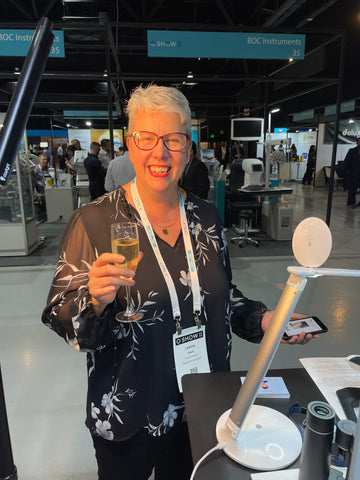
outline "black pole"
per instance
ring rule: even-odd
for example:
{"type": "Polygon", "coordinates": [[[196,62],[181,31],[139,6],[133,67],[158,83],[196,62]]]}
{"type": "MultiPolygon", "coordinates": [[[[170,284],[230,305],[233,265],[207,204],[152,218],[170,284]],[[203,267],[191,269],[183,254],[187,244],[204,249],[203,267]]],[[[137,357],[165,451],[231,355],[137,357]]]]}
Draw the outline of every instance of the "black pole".
{"type": "Polygon", "coordinates": [[[5,185],[10,175],[17,154],[18,148],[23,135],[40,82],[54,37],[52,33],[52,22],[46,18],[42,18],[38,24],[36,29],[27,55],[15,90],[10,102],[0,135],[0,185],[5,185]]]}
{"type": "MultiPolygon", "coordinates": [[[[52,33],[52,23],[46,17],[40,20],[36,29],[20,75],[18,83],[12,98],[4,121],[4,125],[0,133],[0,186],[5,185],[11,173],[12,167],[17,154],[19,144],[23,135],[45,66],[54,37],[52,33]]],[[[4,393],[0,367],[0,480],[18,480],[17,471],[13,459],[6,409],[4,393]]]]}
{"type": "Polygon", "coordinates": [[[331,215],[332,201],[334,181],[334,174],[336,158],[338,136],[339,122],[341,106],[343,87],[344,67],[345,45],[345,37],[346,36],[342,35],[341,40],[340,54],[339,67],[339,75],[337,95],[336,112],[336,116],[334,130],[333,148],[332,153],[331,166],[331,170],[329,184],[328,198],[326,218],[326,223],[330,228],[330,219],[331,215]]]}
{"type": "Polygon", "coordinates": [[[17,470],[14,464],[9,431],[4,393],[1,371],[1,365],[0,368],[0,480],[17,480],[17,470]]]}
{"type": "Polygon", "coordinates": [[[106,21],[104,28],[105,38],[106,60],[107,73],[108,89],[108,118],[110,147],[111,149],[111,156],[113,159],[115,155],[114,152],[114,145],[113,124],[113,117],[112,94],[112,90],[113,84],[112,86],[111,71],[110,53],[109,40],[109,31],[110,27],[106,21]]]}

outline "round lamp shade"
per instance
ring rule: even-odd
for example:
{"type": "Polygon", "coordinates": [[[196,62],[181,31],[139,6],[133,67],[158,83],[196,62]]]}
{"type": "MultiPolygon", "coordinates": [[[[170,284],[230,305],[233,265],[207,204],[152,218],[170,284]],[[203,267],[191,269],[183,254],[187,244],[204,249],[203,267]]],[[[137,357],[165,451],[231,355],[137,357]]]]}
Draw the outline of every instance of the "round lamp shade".
{"type": "Polygon", "coordinates": [[[325,222],[316,217],[310,217],[305,219],[299,224],[295,230],[292,241],[292,247],[295,258],[302,266],[315,268],[321,266],[327,259],[330,253],[332,245],[332,238],[330,230],[325,222]]]}

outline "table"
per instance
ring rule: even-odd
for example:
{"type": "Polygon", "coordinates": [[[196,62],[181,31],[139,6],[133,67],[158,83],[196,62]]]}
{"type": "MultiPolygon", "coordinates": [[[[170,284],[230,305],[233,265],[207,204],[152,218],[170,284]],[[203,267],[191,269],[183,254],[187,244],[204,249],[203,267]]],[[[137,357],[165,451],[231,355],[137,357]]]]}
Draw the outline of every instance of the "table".
{"type": "MultiPolygon", "coordinates": [[[[191,375],[185,375],[182,380],[186,413],[188,424],[192,453],[194,464],[209,450],[217,445],[215,429],[218,418],[227,410],[232,407],[241,385],[240,377],[245,376],[247,372],[220,372],[191,375]]],[[[310,401],[317,400],[326,401],[304,369],[300,369],[290,369],[272,370],[268,372],[267,376],[282,376],[290,393],[290,399],[256,399],[255,403],[273,408],[287,415],[290,406],[297,401],[302,406],[306,407],[310,401]]],[[[196,475],[196,480],[250,480],[250,473],[254,471],[240,465],[229,458],[224,452],[219,451],[211,455],[199,468],[196,475]]],[[[288,468],[299,468],[299,459],[293,465],[288,468]]]]}
{"type": "Polygon", "coordinates": [[[285,194],[292,194],[293,190],[292,188],[286,187],[273,187],[254,189],[246,187],[244,188],[239,188],[237,189],[237,193],[238,193],[245,196],[272,196],[276,197],[281,196],[285,194]]]}

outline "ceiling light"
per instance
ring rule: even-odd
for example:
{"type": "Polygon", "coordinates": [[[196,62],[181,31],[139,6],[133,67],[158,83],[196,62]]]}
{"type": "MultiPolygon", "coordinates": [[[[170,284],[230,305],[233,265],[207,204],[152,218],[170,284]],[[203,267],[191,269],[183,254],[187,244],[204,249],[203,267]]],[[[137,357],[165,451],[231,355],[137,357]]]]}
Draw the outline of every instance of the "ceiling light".
{"type": "Polygon", "coordinates": [[[72,126],[70,124],[66,124],[66,128],[67,126],[68,128],[72,126]]]}
{"type": "Polygon", "coordinates": [[[17,67],[15,67],[14,72],[14,74],[19,75],[20,75],[20,69],[17,67]]]}
{"type": "Polygon", "coordinates": [[[280,108],[276,108],[270,111],[271,114],[276,113],[280,111],[280,108]]]}
{"type": "Polygon", "coordinates": [[[289,63],[290,63],[294,62],[294,58],[290,57],[289,59],[289,63]]]}
{"type": "Polygon", "coordinates": [[[187,75],[187,78],[193,78],[193,74],[190,70],[187,75]]]}
{"type": "Polygon", "coordinates": [[[107,77],[108,76],[107,71],[108,70],[104,70],[103,75],[105,77],[107,77]]]}
{"type": "Polygon", "coordinates": [[[87,126],[91,126],[92,124],[92,122],[91,121],[87,121],[85,122],[87,126]]]}
{"type": "Polygon", "coordinates": [[[354,120],[353,119],[349,119],[349,123],[354,123],[354,120]]]}

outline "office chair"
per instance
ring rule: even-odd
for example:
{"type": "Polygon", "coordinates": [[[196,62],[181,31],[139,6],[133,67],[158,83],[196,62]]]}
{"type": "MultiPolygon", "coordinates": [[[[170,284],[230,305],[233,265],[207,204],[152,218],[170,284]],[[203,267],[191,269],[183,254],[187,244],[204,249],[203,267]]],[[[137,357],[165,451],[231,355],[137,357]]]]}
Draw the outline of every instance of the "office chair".
{"type": "MultiPolygon", "coordinates": [[[[336,172],[336,167],[335,165],[334,173],[334,177],[333,186],[334,190],[337,190],[337,188],[343,188],[343,183],[344,179],[338,175],[337,170],[336,172]]],[[[323,166],[324,170],[326,185],[330,186],[329,185],[331,173],[331,167],[327,166],[323,166]]]]}
{"type": "Polygon", "coordinates": [[[232,163],[231,167],[229,179],[230,198],[229,205],[231,214],[236,214],[238,228],[241,226],[240,223],[244,223],[244,233],[238,236],[230,238],[232,243],[238,242],[239,247],[243,247],[247,244],[251,244],[259,247],[260,243],[255,239],[249,236],[249,229],[256,220],[256,215],[262,207],[254,198],[249,196],[248,198],[238,193],[238,189],[244,184],[244,172],[242,168],[242,160],[236,160],[232,163]]]}

